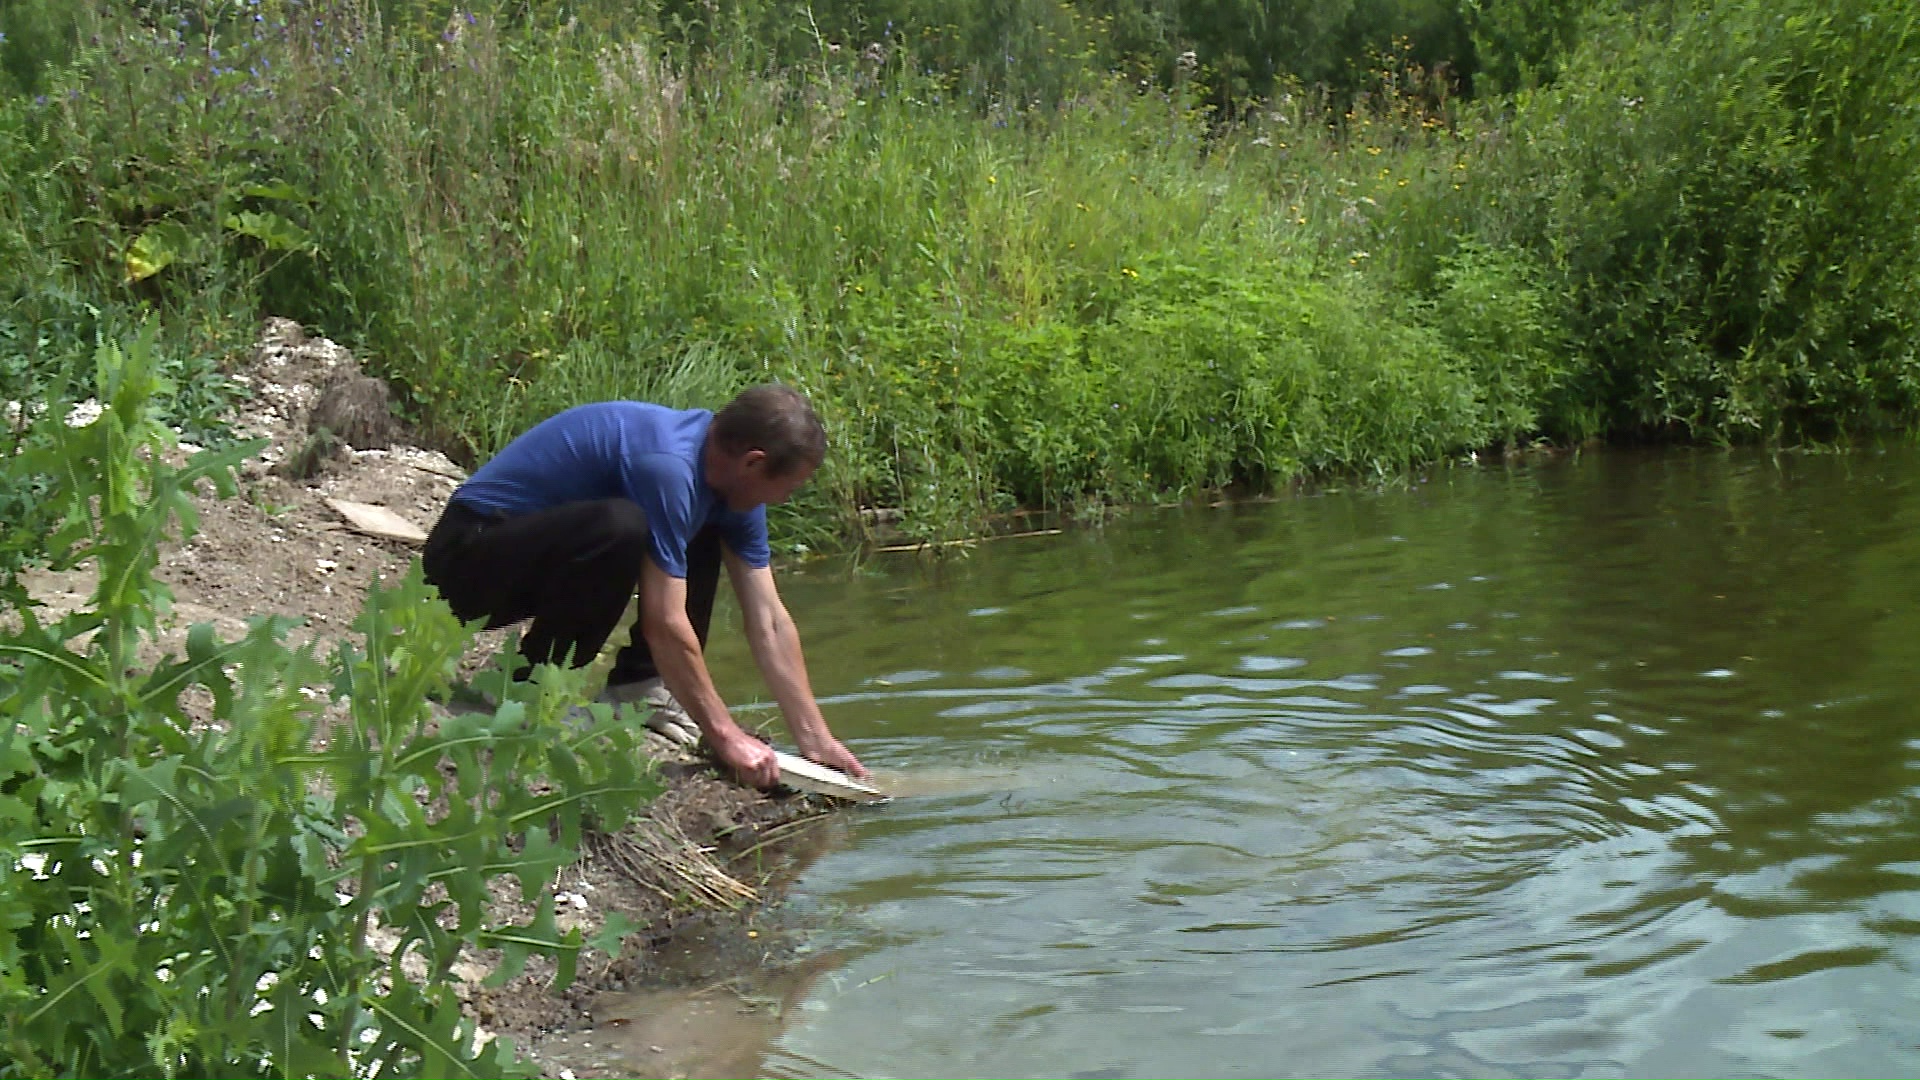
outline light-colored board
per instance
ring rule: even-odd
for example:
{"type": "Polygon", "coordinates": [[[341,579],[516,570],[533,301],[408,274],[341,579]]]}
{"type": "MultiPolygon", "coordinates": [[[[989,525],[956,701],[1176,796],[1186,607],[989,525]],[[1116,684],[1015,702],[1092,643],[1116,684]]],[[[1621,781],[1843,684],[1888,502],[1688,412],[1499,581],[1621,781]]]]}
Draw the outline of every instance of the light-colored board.
{"type": "Polygon", "coordinates": [[[963,538],[932,543],[924,542],[883,546],[873,550],[883,553],[916,552],[936,548],[973,545],[981,542],[1061,535],[1065,530],[1058,528],[1051,528],[1001,534],[992,534],[979,537],[963,538]]]}
{"type": "Polygon", "coordinates": [[[853,778],[842,772],[777,749],[775,753],[780,770],[780,782],[790,788],[827,795],[856,802],[869,803],[885,801],[890,797],[879,789],[853,778]]]}
{"type": "Polygon", "coordinates": [[[384,507],[329,497],[324,501],[355,529],[369,535],[418,544],[424,542],[426,534],[410,522],[384,507]]]}

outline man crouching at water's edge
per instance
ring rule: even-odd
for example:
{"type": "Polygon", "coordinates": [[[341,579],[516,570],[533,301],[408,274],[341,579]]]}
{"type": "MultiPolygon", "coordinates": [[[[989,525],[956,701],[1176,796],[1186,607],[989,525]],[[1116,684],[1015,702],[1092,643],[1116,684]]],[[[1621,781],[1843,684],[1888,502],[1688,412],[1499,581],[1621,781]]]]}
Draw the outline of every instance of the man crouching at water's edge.
{"type": "Polygon", "coordinates": [[[513,441],[456,490],[424,545],[424,573],[462,620],[485,618],[490,629],[530,618],[519,648],[530,662],[587,664],[601,650],[637,587],[641,633],[615,659],[609,696],[627,701],[645,695],[671,709],[685,708],[723,766],[754,786],[773,787],[780,775],[772,749],[737,725],[715,687],[703,657],[722,563],[726,564],[752,652],[804,757],[862,778],[868,771],[831,733],[811,690],[797,630],[771,574],[765,507],[787,499],[817,471],[827,450],[824,429],[806,398],[788,387],[770,383],[744,391],[717,414],[634,401],[610,401],[574,407],[545,420],[513,441]]]}

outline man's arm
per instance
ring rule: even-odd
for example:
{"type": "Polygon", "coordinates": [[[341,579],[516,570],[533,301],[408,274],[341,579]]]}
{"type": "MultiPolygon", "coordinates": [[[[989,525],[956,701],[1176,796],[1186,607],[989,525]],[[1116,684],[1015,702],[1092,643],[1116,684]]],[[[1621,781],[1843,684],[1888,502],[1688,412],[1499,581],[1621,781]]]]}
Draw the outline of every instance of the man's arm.
{"type": "Polygon", "coordinates": [[[700,728],[722,764],[755,787],[768,788],[778,784],[778,766],[772,749],[740,728],[732,718],[712,682],[697,635],[686,615],[686,579],[671,577],[649,555],[642,570],[640,621],[642,632],[666,686],[700,728]]]}
{"type": "Polygon", "coordinates": [[[771,569],[747,566],[731,549],[724,549],[724,557],[740,607],[750,648],[766,682],[771,689],[803,757],[861,778],[869,775],[867,769],[832,734],[812,692],[797,628],[777,591],[771,569]]]}

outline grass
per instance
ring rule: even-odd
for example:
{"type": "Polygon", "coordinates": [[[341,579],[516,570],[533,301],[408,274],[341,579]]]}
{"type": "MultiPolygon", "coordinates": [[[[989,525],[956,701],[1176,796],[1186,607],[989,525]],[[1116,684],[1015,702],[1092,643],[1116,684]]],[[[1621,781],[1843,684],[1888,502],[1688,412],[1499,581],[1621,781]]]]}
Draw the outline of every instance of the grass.
{"type": "MultiPolygon", "coordinates": [[[[161,309],[193,363],[231,348],[255,311],[291,315],[349,342],[400,389],[412,419],[457,456],[478,460],[542,417],[583,399],[633,397],[714,407],[747,382],[780,377],[811,394],[833,431],[830,468],[777,523],[784,544],[818,548],[861,535],[861,507],[898,507],[911,538],[965,535],[998,510],[1182,497],[1231,485],[1274,486],[1311,471],[1380,474],[1490,443],[1587,437],[1682,417],[1695,437],[1793,437],[1699,405],[1717,376],[1693,374],[1708,330],[1672,324],[1669,312],[1711,321],[1721,279],[1670,273],[1608,239],[1624,231],[1660,235],[1658,208],[1615,196],[1635,183],[1603,122],[1619,76],[1600,55],[1575,57],[1565,89],[1463,107],[1401,53],[1380,57],[1368,91],[1337,107],[1295,85],[1222,125],[1186,92],[1086,72],[1057,104],[1016,106],[917,68],[906,55],[835,52],[779,69],[743,37],[720,34],[696,57],[654,36],[452,19],[440,35],[388,30],[359,0],[261,1],[259,22],[180,0],[185,19],[100,16],[101,41],[50,81],[45,101],[16,96],[0,108],[0,158],[10,179],[0,218],[16,314],[65,342],[85,338],[89,323],[71,312],[161,309]],[[1581,213],[1554,194],[1575,181],[1596,193],[1581,213]],[[1564,119],[1586,118],[1589,143],[1569,143],[1564,119]],[[1628,281],[1595,278],[1605,250],[1628,281]]],[[[1914,402],[1891,392],[1822,413],[1787,377],[1764,385],[1777,418],[1807,413],[1843,430],[1864,414],[1909,424],[1914,402]]],[[[1678,60],[1651,16],[1596,41],[1687,72],[1716,63],[1705,44],[1678,60]]],[[[1701,144],[1700,161],[1739,159],[1744,133],[1724,124],[1701,144]]],[[[1863,364],[1894,363],[1913,336],[1879,327],[1863,364]]],[[[1679,98],[1663,130],[1684,131],[1713,102],[1679,98]]],[[[16,346],[15,369],[58,370],[16,346]]],[[[1920,274],[1894,259],[1890,279],[1910,289],[1920,274]]]]}

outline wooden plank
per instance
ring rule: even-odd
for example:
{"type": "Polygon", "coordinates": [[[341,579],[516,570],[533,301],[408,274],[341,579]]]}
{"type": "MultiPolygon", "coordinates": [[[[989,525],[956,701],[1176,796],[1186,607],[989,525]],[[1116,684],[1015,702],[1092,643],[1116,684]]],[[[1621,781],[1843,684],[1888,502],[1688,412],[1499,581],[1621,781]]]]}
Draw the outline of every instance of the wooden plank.
{"type": "Polygon", "coordinates": [[[324,501],[356,530],[369,535],[417,544],[425,541],[426,534],[410,522],[385,507],[329,497],[324,501]]]}
{"type": "Polygon", "coordinates": [[[856,802],[867,803],[883,802],[890,798],[884,792],[842,772],[783,751],[776,750],[775,754],[780,770],[780,782],[790,788],[827,795],[856,802]]]}
{"type": "Polygon", "coordinates": [[[980,537],[964,538],[932,543],[924,542],[892,545],[875,548],[877,552],[885,553],[922,551],[930,548],[968,545],[988,541],[1061,535],[1065,530],[1058,528],[1051,528],[1010,533],[985,535],[980,537]]]}

